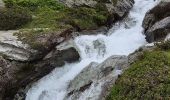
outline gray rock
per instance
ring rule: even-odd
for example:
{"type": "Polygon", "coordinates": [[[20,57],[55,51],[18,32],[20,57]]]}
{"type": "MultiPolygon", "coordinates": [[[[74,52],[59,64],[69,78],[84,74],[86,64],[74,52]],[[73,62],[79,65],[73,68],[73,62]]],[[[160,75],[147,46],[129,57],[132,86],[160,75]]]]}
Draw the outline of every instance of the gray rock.
{"type": "Polygon", "coordinates": [[[118,16],[122,18],[125,14],[126,15],[133,6],[134,2],[134,0],[118,0],[116,5],[115,6],[114,10],[112,11],[116,11],[115,12],[118,16]]]}
{"type": "Polygon", "coordinates": [[[65,100],[105,100],[107,95],[108,95],[111,88],[114,84],[117,79],[122,72],[123,72],[134,62],[142,55],[144,51],[150,51],[154,49],[156,47],[153,45],[147,45],[140,48],[133,53],[128,56],[129,57],[123,56],[112,56],[106,60],[102,63],[101,64],[93,62],[83,69],[81,73],[80,73],[71,81],[67,90],[67,95],[65,98],[65,100]]]}
{"type": "Polygon", "coordinates": [[[147,32],[151,33],[157,30],[162,29],[170,29],[170,17],[167,17],[163,19],[162,20],[157,22],[153,25],[152,26],[147,32]]]}
{"type": "Polygon", "coordinates": [[[146,13],[142,26],[143,26],[146,37],[146,40],[150,43],[156,41],[164,40],[169,32],[170,32],[170,17],[169,19],[170,13],[170,2],[166,1],[163,1],[161,2],[156,6],[146,13]]]}
{"type": "Polygon", "coordinates": [[[16,32],[18,31],[0,31],[0,53],[1,55],[5,55],[8,59],[12,60],[21,61],[29,61],[33,53],[37,53],[36,52],[35,50],[31,50],[28,45],[23,44],[22,42],[18,40],[16,36],[12,35],[16,32]]]}
{"type": "Polygon", "coordinates": [[[164,40],[168,34],[169,32],[170,34],[170,17],[167,17],[163,19],[162,20],[157,22],[153,25],[152,26],[152,27],[147,30],[145,34],[146,35],[146,39],[148,42],[152,42],[162,40],[164,40]]]}
{"type": "Polygon", "coordinates": [[[67,62],[71,63],[72,62],[78,61],[80,57],[78,52],[77,51],[77,50],[72,47],[67,49],[66,49],[58,51],[59,50],[54,51],[54,52],[51,57],[45,59],[40,61],[28,62],[23,62],[11,61],[7,60],[2,57],[0,57],[0,64],[1,62],[0,69],[0,100],[13,100],[11,99],[18,100],[24,100],[24,97],[25,99],[27,89],[26,86],[28,86],[34,82],[38,81],[40,79],[51,72],[54,68],[62,66],[67,62]],[[14,97],[15,95],[15,99],[14,97]]]}
{"type": "Polygon", "coordinates": [[[105,98],[107,92],[106,92],[108,88],[109,87],[114,84],[114,83],[121,71],[125,70],[128,65],[128,58],[125,56],[113,56],[109,58],[102,63],[101,64],[93,63],[92,63],[88,66],[78,75],[71,81],[68,90],[68,94],[66,98],[65,96],[65,100],[78,100],[81,98],[88,100],[101,100],[101,98],[104,99],[104,96],[105,98]],[[93,94],[93,97],[90,96],[90,94],[93,94]],[[86,95],[86,99],[84,96],[82,95],[86,95]]]}
{"type": "Polygon", "coordinates": [[[154,14],[149,14],[149,12],[147,12],[143,21],[142,27],[144,28],[145,32],[151,27],[152,27],[152,26],[155,22],[155,18],[154,14]]]}

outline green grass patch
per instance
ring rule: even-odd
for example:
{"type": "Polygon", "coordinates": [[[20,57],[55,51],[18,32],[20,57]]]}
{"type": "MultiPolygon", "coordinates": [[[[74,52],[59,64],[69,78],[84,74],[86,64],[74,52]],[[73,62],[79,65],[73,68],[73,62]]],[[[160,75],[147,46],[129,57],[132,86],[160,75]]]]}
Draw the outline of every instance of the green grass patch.
{"type": "Polygon", "coordinates": [[[8,8],[0,9],[0,30],[11,30],[20,28],[31,21],[32,19],[32,17],[29,11],[26,9],[19,7],[11,7],[13,8],[8,8]]]}
{"type": "Polygon", "coordinates": [[[141,59],[137,61],[133,64],[132,64],[130,68],[126,70],[116,82],[116,83],[111,90],[111,92],[107,99],[108,100],[168,100],[170,97],[170,52],[158,51],[154,50],[156,51],[150,51],[144,52],[144,54],[139,58],[141,59]]]}
{"type": "Polygon", "coordinates": [[[82,29],[93,29],[106,24],[107,18],[108,20],[109,15],[108,11],[104,3],[98,3],[95,8],[89,7],[82,7],[70,8],[68,7],[56,0],[4,0],[5,3],[7,8],[16,7],[21,7],[25,9],[27,9],[31,12],[33,19],[30,23],[24,26],[23,28],[46,28],[59,29],[62,27],[66,26],[71,25],[74,27],[82,29]]]}
{"type": "Polygon", "coordinates": [[[111,16],[106,7],[105,2],[98,2],[95,7],[82,6],[78,7],[74,7],[70,8],[56,0],[4,0],[6,7],[9,9],[18,7],[24,9],[26,9],[22,11],[28,11],[32,17],[32,20],[27,23],[20,26],[20,32],[19,32],[14,35],[18,36],[18,39],[24,43],[31,45],[31,47],[38,48],[42,46],[40,45],[35,42],[36,38],[42,34],[48,34],[52,32],[57,33],[64,31],[62,30],[74,29],[74,31],[88,30],[93,29],[97,29],[98,27],[106,25],[108,20],[111,16]]]}

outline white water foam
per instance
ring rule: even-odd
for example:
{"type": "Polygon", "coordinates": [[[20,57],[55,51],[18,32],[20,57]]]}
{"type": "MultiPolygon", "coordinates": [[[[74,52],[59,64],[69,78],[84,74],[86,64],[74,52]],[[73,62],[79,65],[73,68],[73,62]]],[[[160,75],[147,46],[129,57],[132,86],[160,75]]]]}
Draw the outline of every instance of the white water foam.
{"type": "MultiPolygon", "coordinates": [[[[80,51],[81,59],[81,61],[77,63],[71,64],[67,64],[61,68],[57,68],[51,73],[43,78],[33,85],[29,90],[27,94],[26,100],[63,100],[67,92],[67,88],[70,81],[74,79],[74,77],[82,71],[88,64],[92,62],[96,62],[100,63],[106,59],[107,58],[113,55],[127,55],[133,52],[138,48],[141,46],[146,44],[145,38],[142,32],[143,29],[141,25],[142,25],[142,21],[146,12],[147,11],[155,5],[158,3],[153,1],[155,0],[135,0],[135,4],[129,15],[130,21],[120,23],[120,26],[115,30],[114,31],[115,27],[113,25],[113,29],[110,29],[109,34],[111,34],[107,36],[103,35],[96,35],[92,36],[86,35],[80,36],[75,38],[75,42],[80,51]]],[[[83,96],[82,100],[87,100],[85,99],[89,96],[88,95],[84,96],[83,96]]],[[[93,94],[88,93],[91,95],[93,94]]]]}

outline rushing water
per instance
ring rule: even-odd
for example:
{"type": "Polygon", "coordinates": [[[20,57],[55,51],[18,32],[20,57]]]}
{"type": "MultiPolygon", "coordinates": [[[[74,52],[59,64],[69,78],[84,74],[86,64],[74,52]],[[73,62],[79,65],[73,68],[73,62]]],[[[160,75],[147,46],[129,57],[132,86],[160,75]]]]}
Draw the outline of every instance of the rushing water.
{"type": "MultiPolygon", "coordinates": [[[[147,11],[151,8],[158,3],[153,0],[135,0],[135,4],[133,8],[130,12],[129,17],[125,21],[118,23],[115,24],[112,29],[111,28],[108,34],[110,34],[108,36],[100,34],[98,35],[91,36],[85,35],[77,37],[74,40],[80,52],[81,57],[81,61],[77,63],[71,64],[67,64],[61,68],[56,69],[51,73],[43,78],[33,85],[29,90],[27,94],[26,100],[63,100],[67,92],[67,88],[70,81],[71,80],[73,80],[75,76],[81,72],[90,62],[96,62],[100,63],[106,59],[107,58],[113,55],[128,55],[128,54],[133,52],[138,48],[141,46],[146,44],[145,38],[142,32],[143,29],[141,25],[142,25],[142,21],[146,12],[147,11]]],[[[85,98],[89,96],[90,95],[87,95],[82,98],[82,100],[86,100],[85,98]]],[[[94,94],[89,94],[92,95],[94,94]]]]}

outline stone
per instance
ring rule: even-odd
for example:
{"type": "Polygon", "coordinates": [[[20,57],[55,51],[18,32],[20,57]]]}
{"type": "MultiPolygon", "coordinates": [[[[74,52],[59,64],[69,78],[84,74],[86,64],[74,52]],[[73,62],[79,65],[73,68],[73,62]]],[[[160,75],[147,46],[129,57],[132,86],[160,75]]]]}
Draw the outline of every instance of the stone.
{"type": "Polygon", "coordinates": [[[65,100],[78,100],[81,98],[83,98],[83,94],[87,96],[89,98],[85,98],[83,99],[94,100],[98,100],[105,97],[107,92],[106,91],[111,85],[111,84],[113,85],[115,81],[118,77],[118,76],[121,72],[122,71],[128,66],[128,58],[125,56],[113,56],[109,58],[102,63],[100,64],[94,62],[90,64],[90,65],[83,69],[83,71],[74,78],[70,83],[67,92],[68,90],[68,94],[66,98],[65,96],[65,100]],[[90,97],[90,94],[95,94],[95,96],[94,97],[90,97]]]}
{"type": "Polygon", "coordinates": [[[170,32],[170,17],[169,19],[170,13],[170,2],[164,1],[161,2],[156,6],[146,13],[145,17],[143,21],[143,24],[142,25],[144,29],[144,33],[146,36],[146,38],[147,42],[151,43],[151,42],[164,40],[169,32],[170,32]]]}
{"type": "Polygon", "coordinates": [[[24,100],[21,98],[25,98],[27,89],[26,87],[30,84],[31,84],[37,81],[43,77],[48,74],[57,67],[63,66],[65,63],[66,62],[71,63],[79,60],[80,58],[79,54],[75,48],[72,47],[64,50],[54,51],[54,52],[51,57],[47,58],[43,60],[31,62],[21,62],[13,61],[11,62],[3,58],[0,58],[0,64],[1,62],[0,69],[0,84],[5,84],[0,86],[0,100],[12,100],[10,99],[19,100],[24,100]]]}
{"type": "Polygon", "coordinates": [[[163,40],[167,37],[168,33],[170,33],[170,17],[167,17],[163,19],[162,20],[155,23],[146,33],[146,39],[148,42],[152,42],[156,41],[163,40]]]}

